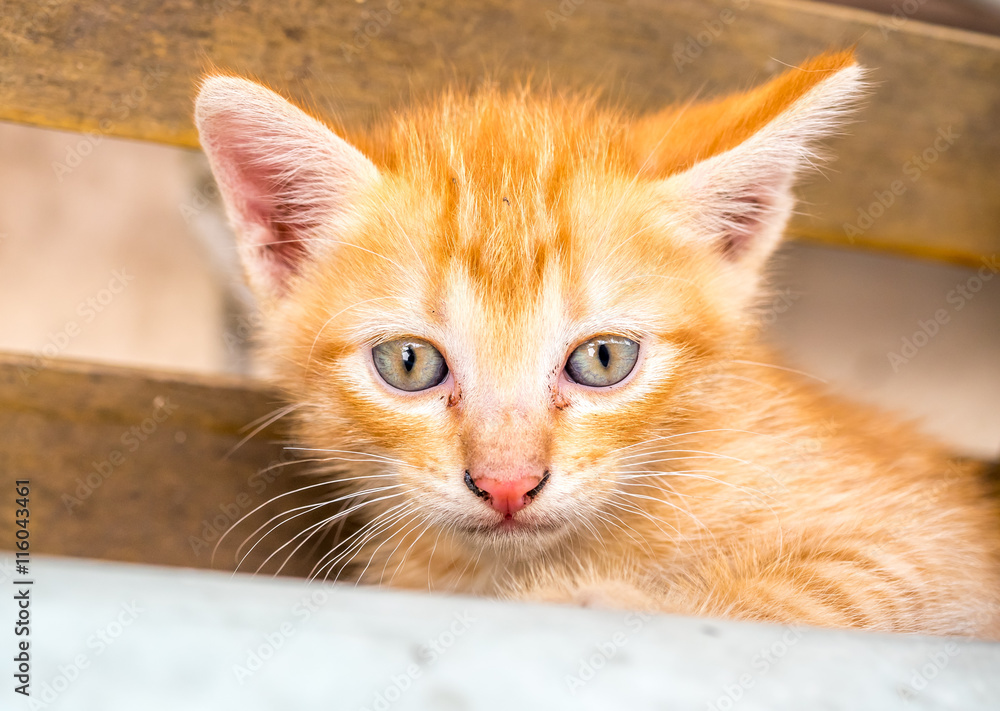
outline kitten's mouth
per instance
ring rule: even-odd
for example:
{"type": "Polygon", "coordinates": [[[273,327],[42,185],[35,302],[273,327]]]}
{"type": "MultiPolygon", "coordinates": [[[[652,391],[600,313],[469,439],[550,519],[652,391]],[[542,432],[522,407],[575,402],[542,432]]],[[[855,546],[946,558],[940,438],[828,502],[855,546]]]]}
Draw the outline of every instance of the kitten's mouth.
{"type": "Polygon", "coordinates": [[[480,538],[484,537],[496,539],[517,536],[521,537],[544,536],[553,534],[561,530],[563,525],[556,523],[533,521],[525,521],[516,516],[509,516],[492,523],[466,526],[464,531],[469,534],[480,538]]]}
{"type": "Polygon", "coordinates": [[[522,532],[530,533],[538,529],[537,524],[526,523],[511,516],[507,516],[492,527],[492,530],[506,532],[522,532]]]}

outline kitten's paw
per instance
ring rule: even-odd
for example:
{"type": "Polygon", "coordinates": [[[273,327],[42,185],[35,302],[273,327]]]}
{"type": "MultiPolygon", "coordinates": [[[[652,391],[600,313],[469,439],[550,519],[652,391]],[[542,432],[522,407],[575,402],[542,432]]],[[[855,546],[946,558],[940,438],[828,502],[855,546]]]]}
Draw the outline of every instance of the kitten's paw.
{"type": "Polygon", "coordinates": [[[580,583],[551,584],[534,588],[521,596],[523,599],[544,602],[567,604],[594,609],[620,609],[644,611],[652,611],[660,607],[656,598],[629,582],[620,580],[600,580],[580,583]]]}
{"type": "Polygon", "coordinates": [[[652,610],[657,607],[656,600],[646,592],[625,581],[616,581],[610,580],[581,585],[573,591],[569,602],[584,608],[607,609],[652,610]]]}

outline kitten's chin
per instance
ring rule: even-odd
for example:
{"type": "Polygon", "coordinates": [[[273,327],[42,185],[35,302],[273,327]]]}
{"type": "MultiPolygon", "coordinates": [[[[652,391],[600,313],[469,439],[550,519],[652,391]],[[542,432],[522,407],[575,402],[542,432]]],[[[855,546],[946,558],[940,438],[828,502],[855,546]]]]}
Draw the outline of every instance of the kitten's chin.
{"type": "Polygon", "coordinates": [[[534,551],[547,548],[556,543],[568,533],[569,527],[563,523],[540,522],[532,521],[525,522],[514,518],[492,523],[472,524],[458,528],[465,538],[476,547],[490,547],[507,550],[534,551]]]}

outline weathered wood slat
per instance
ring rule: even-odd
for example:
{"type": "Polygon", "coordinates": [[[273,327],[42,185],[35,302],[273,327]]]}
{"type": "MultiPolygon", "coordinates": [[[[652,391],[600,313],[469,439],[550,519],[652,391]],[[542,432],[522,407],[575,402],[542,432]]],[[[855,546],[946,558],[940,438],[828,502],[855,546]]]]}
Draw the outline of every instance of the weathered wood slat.
{"type": "MultiPolygon", "coordinates": [[[[264,430],[231,452],[247,433],[244,427],[276,410],[278,397],[255,383],[220,377],[197,377],[0,354],[0,537],[0,548],[11,549],[14,539],[15,480],[31,480],[30,510],[31,552],[194,567],[212,567],[212,550],[221,532],[260,503],[288,489],[288,472],[299,466],[268,468],[286,460],[274,428],[264,430]]],[[[260,510],[220,548],[213,567],[233,570],[235,545],[271,516],[290,507],[278,505],[260,510]]],[[[301,574],[308,571],[303,555],[286,572],[301,574]]],[[[254,570],[263,557],[254,555],[242,569],[254,570]]],[[[270,553],[291,534],[275,544],[264,546],[270,553]]]]}
{"type": "MultiPolygon", "coordinates": [[[[222,376],[201,376],[0,353],[0,550],[12,550],[15,539],[15,481],[30,480],[31,553],[165,565],[234,570],[237,547],[263,523],[300,505],[334,498],[329,488],[315,486],[301,494],[288,495],[290,489],[320,481],[301,477],[311,462],[295,462],[283,445],[280,424],[254,429],[277,413],[282,403],[278,394],[255,381],[222,376]],[[213,559],[212,552],[220,535],[259,505],[264,505],[229,533],[213,559]]],[[[255,550],[238,569],[251,573],[276,549],[318,519],[305,515],[291,519],[255,550]]],[[[308,575],[316,558],[312,537],[280,572],[291,575],[308,575]]],[[[274,573],[294,547],[293,543],[263,569],[274,573]]],[[[999,469],[992,474],[1000,487],[999,469]]],[[[315,550],[329,551],[330,543],[315,550]]]]}
{"type": "Polygon", "coordinates": [[[453,79],[476,79],[488,71],[503,81],[530,71],[561,86],[598,85],[611,97],[640,110],[697,94],[708,95],[748,85],[818,52],[857,43],[860,59],[872,69],[876,92],[849,137],[832,146],[840,160],[802,192],[809,215],[795,220],[795,235],[839,243],[859,243],[973,262],[1000,251],[1000,71],[1000,39],[842,8],[788,0],[633,0],[624,4],[594,0],[422,0],[354,0],[271,3],[260,0],[133,0],[127,3],[97,3],[80,0],[7,0],[0,21],[0,119],[95,133],[67,153],[67,162],[81,160],[103,134],[196,146],[190,111],[198,75],[211,66],[255,76],[320,110],[352,122],[435,89],[453,79]]]}

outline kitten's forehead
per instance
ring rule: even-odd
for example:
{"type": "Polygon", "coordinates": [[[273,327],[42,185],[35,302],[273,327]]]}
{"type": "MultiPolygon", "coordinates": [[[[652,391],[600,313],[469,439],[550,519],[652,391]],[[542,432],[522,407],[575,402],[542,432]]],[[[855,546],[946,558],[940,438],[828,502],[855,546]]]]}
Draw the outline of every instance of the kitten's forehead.
{"type": "Polygon", "coordinates": [[[592,183],[609,175],[635,175],[634,159],[623,120],[615,111],[597,109],[588,99],[534,98],[529,94],[506,94],[487,90],[470,97],[448,96],[429,110],[402,117],[389,138],[383,162],[397,180],[400,193],[419,193],[437,210],[426,216],[420,230],[431,237],[428,247],[437,260],[460,263],[487,298],[505,299],[512,308],[525,308],[540,291],[543,277],[554,263],[569,265],[572,249],[572,221],[578,184],[592,183]]]}
{"type": "Polygon", "coordinates": [[[450,357],[476,381],[489,381],[501,388],[506,384],[511,390],[510,395],[515,395],[522,381],[544,382],[547,369],[565,337],[570,321],[567,305],[575,296],[564,279],[561,261],[555,253],[520,270],[508,267],[501,273],[484,270],[482,264],[470,264],[464,259],[454,259],[439,295],[443,303],[446,320],[443,325],[450,357]]]}
{"type": "Polygon", "coordinates": [[[659,283],[632,279],[644,272],[636,262],[636,239],[629,243],[628,220],[623,219],[624,213],[597,220],[574,204],[575,192],[567,187],[563,195],[565,205],[552,207],[537,199],[534,209],[519,211],[504,203],[511,213],[489,221],[481,215],[453,227],[459,234],[439,276],[427,289],[429,311],[441,304],[449,356],[461,368],[475,371],[478,379],[515,393],[519,390],[539,394],[560,373],[569,349],[588,337],[602,333],[634,333],[655,331],[662,320],[663,298],[649,299],[648,287],[659,283]],[[608,261],[609,245],[619,246],[617,258],[608,261]]]}
{"type": "Polygon", "coordinates": [[[664,276],[673,269],[664,260],[663,236],[652,222],[655,205],[638,175],[617,117],[551,104],[539,105],[507,98],[500,106],[463,106],[452,121],[445,114],[417,121],[395,136],[391,155],[382,154],[383,179],[355,243],[360,249],[341,250],[336,271],[356,288],[346,289],[343,277],[335,285],[348,327],[344,347],[378,338],[417,336],[436,341],[456,369],[465,369],[465,383],[545,383],[562,368],[568,348],[598,333],[654,333],[671,320],[664,317],[664,276]]]}
{"type": "Polygon", "coordinates": [[[567,271],[572,267],[572,245],[568,228],[562,216],[548,204],[532,180],[508,180],[503,181],[498,194],[475,185],[464,185],[457,196],[457,203],[450,211],[452,224],[445,228],[455,236],[446,257],[453,279],[467,282],[469,292],[476,295],[499,319],[515,322],[528,318],[538,310],[547,292],[565,289],[569,284],[567,271]]]}

